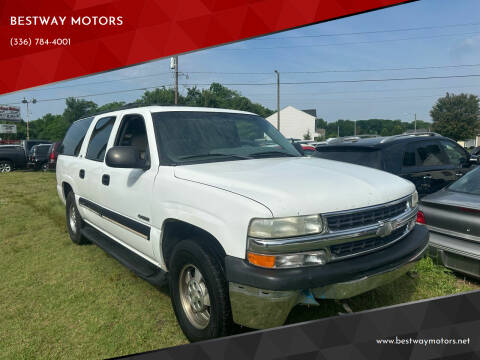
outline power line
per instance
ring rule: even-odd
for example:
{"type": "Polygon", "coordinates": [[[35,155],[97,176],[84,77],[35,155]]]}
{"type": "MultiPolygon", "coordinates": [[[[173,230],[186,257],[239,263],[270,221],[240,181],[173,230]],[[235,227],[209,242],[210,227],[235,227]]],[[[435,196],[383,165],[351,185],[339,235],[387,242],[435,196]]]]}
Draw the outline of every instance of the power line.
{"type": "Polygon", "coordinates": [[[470,33],[446,34],[438,35],[434,36],[416,37],[412,37],[393,39],[378,40],[366,41],[359,41],[339,43],[318,44],[302,45],[297,45],[275,46],[270,47],[236,48],[220,48],[220,47],[213,49],[220,51],[242,51],[246,50],[250,51],[255,50],[265,50],[280,49],[284,48],[289,49],[289,48],[322,47],[337,46],[350,45],[354,45],[376,43],[380,43],[400,41],[414,40],[425,39],[430,39],[446,37],[452,37],[464,35],[476,35],[480,32],[468,32],[470,33]]]}
{"type": "MultiPolygon", "coordinates": [[[[343,73],[366,72],[392,71],[415,70],[441,69],[452,68],[457,68],[478,67],[480,64],[460,64],[458,65],[445,65],[433,66],[411,67],[387,68],[365,69],[330,69],[314,71],[282,71],[282,74],[309,74],[332,73],[343,73]]],[[[118,79],[105,80],[101,81],[55,87],[49,87],[27,90],[30,91],[43,91],[61,89],[93,85],[104,84],[119,81],[124,81],[148,78],[160,75],[171,74],[171,72],[162,72],[160,73],[154,73],[146,75],[129,77],[118,79]]],[[[192,71],[188,74],[208,74],[231,75],[272,75],[272,72],[226,72],[204,71],[192,71]]]]}
{"type": "Polygon", "coordinates": [[[479,21],[474,23],[452,24],[447,25],[429,26],[408,28],[394,29],[381,30],[365,31],[361,32],[339,33],[322,34],[304,35],[291,36],[279,37],[266,37],[251,39],[256,41],[265,40],[277,40],[295,38],[305,38],[328,37],[354,35],[374,34],[379,33],[386,33],[399,32],[410,31],[427,30],[441,28],[449,28],[454,27],[471,26],[480,25],[479,21]]]}
{"type": "MultiPolygon", "coordinates": [[[[468,75],[460,75],[438,76],[420,77],[398,78],[376,79],[343,80],[323,81],[314,81],[292,82],[282,82],[282,85],[295,85],[318,84],[345,83],[377,82],[397,81],[420,80],[443,79],[459,78],[480,77],[480,74],[472,74],[468,75]]],[[[137,91],[142,91],[162,87],[172,87],[172,84],[162,84],[148,87],[144,87],[106,92],[74,96],[69,96],[69,97],[80,98],[113,94],[137,91]]],[[[220,84],[226,86],[269,86],[276,85],[276,81],[271,83],[226,83],[220,84]]],[[[64,100],[68,98],[68,97],[59,97],[61,98],[42,99],[38,99],[37,102],[42,102],[64,100]]],[[[183,86],[210,86],[212,83],[199,84],[179,84],[183,86]]],[[[13,105],[20,104],[22,103],[11,103],[13,105]]]]}

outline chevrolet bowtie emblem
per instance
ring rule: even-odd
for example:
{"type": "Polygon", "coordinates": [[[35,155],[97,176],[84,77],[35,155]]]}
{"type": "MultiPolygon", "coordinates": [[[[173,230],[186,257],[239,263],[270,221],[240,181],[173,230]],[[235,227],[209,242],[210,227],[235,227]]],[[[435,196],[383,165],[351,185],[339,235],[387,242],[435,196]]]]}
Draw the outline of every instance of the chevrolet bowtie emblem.
{"type": "Polygon", "coordinates": [[[376,235],[380,237],[385,237],[391,234],[393,230],[393,227],[391,222],[385,221],[379,221],[379,225],[380,225],[376,232],[376,235]]]}

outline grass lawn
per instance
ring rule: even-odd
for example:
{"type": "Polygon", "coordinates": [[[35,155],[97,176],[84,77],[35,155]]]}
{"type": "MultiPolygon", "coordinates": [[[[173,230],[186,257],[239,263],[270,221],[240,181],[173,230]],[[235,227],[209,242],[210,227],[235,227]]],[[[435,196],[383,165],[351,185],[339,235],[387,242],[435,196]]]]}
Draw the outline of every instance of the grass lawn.
{"type": "MultiPolygon", "coordinates": [[[[187,343],[176,321],[166,289],[157,289],[136,276],[96,246],[77,246],[70,241],[66,230],[64,208],[56,193],[55,175],[51,173],[14,172],[9,174],[0,174],[0,255],[0,357],[20,359],[27,358],[103,358],[123,355],[187,343]]],[[[405,275],[394,283],[349,300],[349,304],[353,311],[357,311],[432,297],[452,294],[479,288],[478,284],[457,277],[442,267],[434,265],[427,257],[417,265],[418,277],[413,279],[405,275]]],[[[320,307],[296,307],[288,318],[289,323],[315,319],[335,315],[343,310],[341,305],[333,301],[324,301],[320,307]]]]}

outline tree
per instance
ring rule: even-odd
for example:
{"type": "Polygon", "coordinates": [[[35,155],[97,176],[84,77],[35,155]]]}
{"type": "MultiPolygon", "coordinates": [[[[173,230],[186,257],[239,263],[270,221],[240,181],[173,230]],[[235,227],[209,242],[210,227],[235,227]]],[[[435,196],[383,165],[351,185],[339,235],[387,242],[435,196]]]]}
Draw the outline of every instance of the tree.
{"type": "Polygon", "coordinates": [[[463,93],[459,95],[451,94],[447,93],[445,97],[439,98],[430,112],[433,122],[433,127],[434,131],[438,132],[444,136],[449,137],[457,141],[470,139],[475,137],[480,127],[479,121],[480,117],[479,98],[475,95],[463,93]]]}
{"type": "Polygon", "coordinates": [[[310,131],[308,128],[307,131],[303,136],[303,140],[311,140],[311,136],[310,131]]]}
{"type": "Polygon", "coordinates": [[[97,111],[97,104],[92,101],[87,101],[83,99],[77,99],[73,97],[66,98],[66,107],[63,113],[64,119],[70,124],[77,120],[89,115],[97,111]]]}

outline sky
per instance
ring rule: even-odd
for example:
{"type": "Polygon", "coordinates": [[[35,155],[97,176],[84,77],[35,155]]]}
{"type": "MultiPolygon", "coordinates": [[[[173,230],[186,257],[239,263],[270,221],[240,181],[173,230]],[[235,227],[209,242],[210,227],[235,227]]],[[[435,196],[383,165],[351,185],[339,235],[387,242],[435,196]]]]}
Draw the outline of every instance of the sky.
{"type": "MultiPolygon", "coordinates": [[[[429,113],[436,100],[447,92],[480,94],[480,0],[423,0],[415,2],[227,45],[179,56],[180,92],[185,94],[187,87],[197,86],[202,89],[212,82],[218,82],[271,109],[277,108],[275,69],[280,72],[280,108],[291,105],[300,109],[317,109],[317,116],[331,122],[340,119],[357,120],[375,118],[413,120],[415,115],[421,120],[431,121],[429,113]],[[449,77],[445,78],[406,80],[389,80],[387,79],[449,77]],[[228,85],[245,83],[268,84],[264,85],[228,85]],[[314,84],[297,84],[300,82],[318,82],[314,84]]],[[[114,101],[131,102],[141,97],[143,90],[127,91],[132,89],[174,84],[169,58],[150,62],[141,65],[44,86],[0,96],[0,104],[18,104],[23,98],[36,99],[37,103],[30,106],[31,112],[30,119],[36,119],[48,113],[61,114],[65,106],[65,97],[72,96],[94,101],[99,105],[114,101]],[[97,94],[122,91],[115,94],[97,94]]],[[[22,116],[26,120],[26,107],[22,105],[22,116]]]]}

